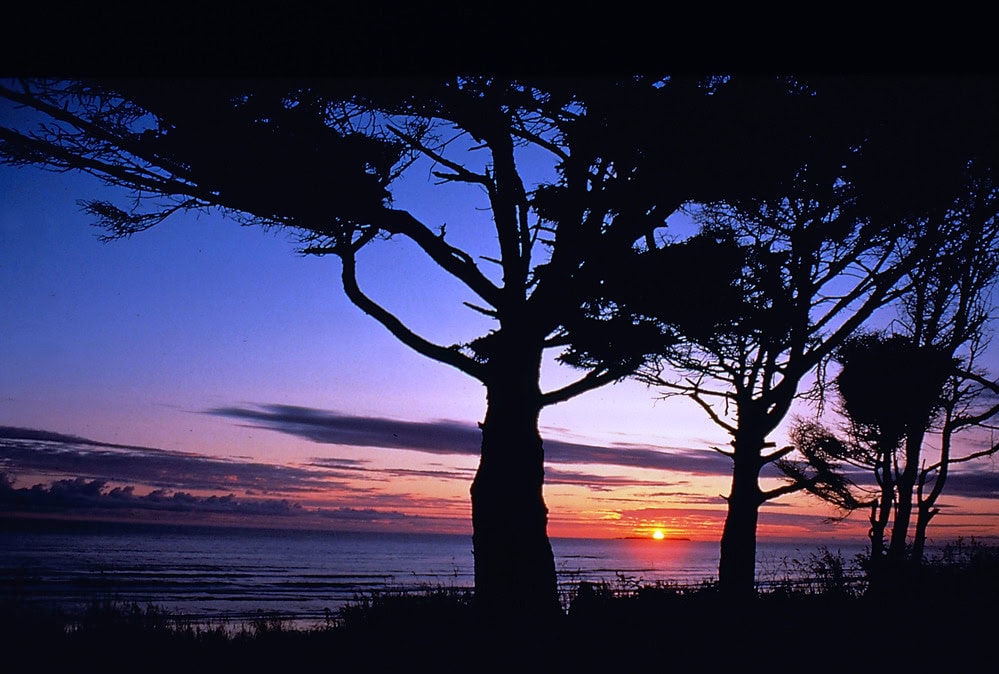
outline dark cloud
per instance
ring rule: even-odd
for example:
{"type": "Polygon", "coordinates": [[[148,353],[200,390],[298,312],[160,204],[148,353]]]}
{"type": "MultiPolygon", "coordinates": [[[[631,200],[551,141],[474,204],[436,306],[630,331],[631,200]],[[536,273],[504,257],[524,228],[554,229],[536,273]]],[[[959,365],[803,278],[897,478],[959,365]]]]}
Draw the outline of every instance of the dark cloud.
{"type": "Polygon", "coordinates": [[[383,511],[367,508],[362,509],[348,508],[338,508],[334,509],[322,509],[319,514],[325,518],[338,520],[371,523],[390,521],[397,521],[411,517],[398,511],[383,511]]]}
{"type": "MultiPolygon", "coordinates": [[[[373,525],[405,519],[410,523],[426,519],[394,508],[412,506],[410,497],[378,494],[368,487],[347,481],[358,478],[388,480],[393,474],[369,468],[364,460],[342,459],[318,459],[303,468],[215,458],[200,455],[152,448],[105,443],[74,436],[29,429],[2,427],[0,431],[0,514],[40,514],[48,516],[130,517],[140,514],[189,513],[193,516],[293,517],[300,521],[339,523],[348,528],[365,523],[373,525]],[[300,498],[311,494],[350,493],[371,504],[386,500],[388,508],[308,507],[288,498],[242,498],[231,492],[235,487],[245,495],[286,495],[300,498]],[[48,476],[69,475],[73,477],[16,489],[13,474],[48,476]],[[136,485],[113,486],[109,484],[125,482],[155,488],[144,495],[137,494],[136,485]],[[223,492],[202,497],[191,491],[223,492]]],[[[439,480],[444,474],[433,471],[439,480]]]]}
{"type": "MultiPolygon", "coordinates": [[[[474,424],[445,420],[426,422],[414,422],[375,417],[361,417],[303,407],[283,405],[261,405],[254,408],[231,407],[208,410],[209,414],[248,421],[251,427],[271,430],[307,439],[319,443],[379,448],[411,450],[434,454],[478,456],[481,439],[480,429],[474,424]]],[[[681,448],[657,448],[630,443],[612,443],[606,446],[583,444],[548,439],[544,442],[546,462],[560,464],[594,464],[671,471],[680,471],[703,475],[728,475],[732,471],[729,459],[716,452],[681,448]]]]}
{"type": "Polygon", "coordinates": [[[595,491],[609,491],[615,489],[629,487],[669,487],[671,483],[658,480],[644,480],[628,476],[606,475],[574,471],[569,471],[548,467],[545,471],[545,485],[565,485],[584,486],[595,491]]]}
{"type": "Polygon", "coordinates": [[[409,449],[438,454],[459,454],[478,455],[481,434],[475,426],[452,421],[411,422],[375,417],[361,417],[303,407],[274,404],[260,406],[256,409],[231,407],[208,410],[209,414],[248,421],[252,427],[272,430],[308,439],[318,443],[366,447],[409,449]]]}
{"type": "Polygon", "coordinates": [[[686,504],[718,504],[724,502],[724,496],[720,494],[708,494],[685,491],[665,491],[648,495],[647,499],[660,498],[686,504]]]}
{"type": "Polygon", "coordinates": [[[962,496],[972,498],[981,498],[994,499],[999,498],[999,470],[985,467],[979,470],[972,470],[950,473],[947,479],[944,491],[944,496],[962,496]]]}
{"type": "Polygon", "coordinates": [[[27,429],[15,427],[4,426],[0,426],[0,439],[13,439],[36,440],[74,444],[83,444],[99,446],[115,447],[118,445],[114,445],[92,441],[81,437],[34,429],[27,429]]]}
{"type": "MultiPolygon", "coordinates": [[[[961,466],[959,471],[953,469],[948,474],[944,489],[943,496],[992,499],[999,498],[999,470],[988,462],[982,462],[977,465],[966,464],[961,466]]],[[[874,494],[878,488],[873,472],[848,465],[843,472],[856,486],[874,494]]],[[[779,473],[771,467],[762,474],[766,477],[780,477],[779,473]]],[[[932,476],[927,485],[928,490],[932,484],[932,476]]]]}
{"type": "Polygon", "coordinates": [[[329,457],[316,457],[308,465],[336,471],[364,471],[369,470],[367,467],[368,461],[364,460],[329,457]]]}
{"type": "Polygon", "coordinates": [[[347,473],[352,464],[343,461],[336,467],[339,472],[325,466],[301,467],[222,459],[195,454],[144,447],[117,445],[40,431],[3,428],[0,432],[0,470],[10,473],[65,475],[111,482],[143,484],[158,488],[272,494],[308,493],[334,486],[346,487],[347,473]],[[344,483],[332,482],[341,477],[344,483]]]}
{"type": "Polygon", "coordinates": [[[731,474],[731,461],[726,457],[714,451],[682,448],[667,448],[661,449],[632,444],[613,443],[608,446],[596,446],[549,440],[544,443],[546,460],[555,463],[580,464],[595,464],[689,473],[706,476],[731,474]]]}
{"type": "Polygon", "coordinates": [[[198,497],[187,492],[159,489],[144,495],[136,495],[133,486],[109,488],[102,480],[89,480],[79,477],[55,481],[49,487],[39,484],[29,488],[15,489],[9,480],[0,480],[0,512],[38,512],[47,513],[104,511],[128,509],[150,511],[217,513],[248,515],[288,516],[302,513],[302,506],[284,499],[276,500],[241,500],[234,495],[198,497]]]}
{"type": "Polygon", "coordinates": [[[395,477],[416,477],[429,478],[437,480],[450,480],[462,482],[464,484],[469,484],[474,477],[475,470],[469,469],[443,469],[429,470],[407,469],[398,469],[389,468],[378,471],[388,476],[395,477]]]}
{"type": "Polygon", "coordinates": [[[66,515],[115,518],[141,513],[148,517],[167,514],[183,514],[197,517],[219,515],[243,518],[258,518],[313,521],[317,518],[350,528],[358,524],[376,525],[403,520],[418,520],[423,518],[396,510],[380,510],[373,508],[308,508],[287,499],[243,499],[232,494],[205,496],[197,496],[187,492],[159,489],[144,495],[136,495],[133,486],[109,488],[103,481],[78,478],[54,481],[49,487],[39,484],[29,488],[15,489],[6,475],[0,473],[0,514],[60,516],[66,515]]]}

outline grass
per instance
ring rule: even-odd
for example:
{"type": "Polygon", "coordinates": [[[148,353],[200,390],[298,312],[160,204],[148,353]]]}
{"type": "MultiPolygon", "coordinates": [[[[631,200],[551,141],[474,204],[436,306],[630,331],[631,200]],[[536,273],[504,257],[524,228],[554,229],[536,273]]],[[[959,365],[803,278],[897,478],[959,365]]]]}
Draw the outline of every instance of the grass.
{"type": "Polygon", "coordinates": [[[635,666],[682,672],[744,671],[807,672],[877,669],[924,671],[991,671],[997,620],[993,611],[999,596],[999,549],[959,541],[917,570],[910,570],[888,591],[873,593],[853,575],[855,565],[825,552],[802,562],[814,573],[810,583],[772,581],[754,601],[738,604],[726,603],[712,583],[692,587],[667,584],[644,586],[633,583],[578,584],[566,598],[569,607],[564,618],[550,622],[518,621],[486,627],[477,618],[471,592],[454,588],[426,588],[418,592],[376,592],[359,598],[312,628],[294,628],[280,618],[262,615],[244,624],[194,623],[176,619],[156,607],[98,601],[80,615],[70,616],[15,603],[1,608],[0,636],[5,644],[2,670],[11,673],[66,670],[91,671],[125,668],[148,672],[327,671],[331,672],[430,671],[612,672],[635,666]]]}

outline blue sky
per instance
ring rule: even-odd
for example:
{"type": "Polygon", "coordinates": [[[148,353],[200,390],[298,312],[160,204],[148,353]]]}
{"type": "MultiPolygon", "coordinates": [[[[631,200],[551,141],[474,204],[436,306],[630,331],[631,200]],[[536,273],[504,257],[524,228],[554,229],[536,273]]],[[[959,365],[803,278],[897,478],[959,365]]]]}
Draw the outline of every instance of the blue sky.
{"type": "MultiPolygon", "coordinates": [[[[82,176],[0,167],[0,256],[0,281],[3,287],[4,419],[60,432],[89,433],[109,442],[153,442],[181,449],[220,451],[216,442],[229,425],[199,413],[210,408],[252,403],[283,403],[410,419],[482,419],[485,390],[467,376],[411,352],[346,300],[339,285],[337,259],[300,256],[291,233],[241,227],[217,215],[179,214],[159,226],[125,241],[101,243],[76,201],[109,193],[96,180],[82,176]],[[192,439],[156,430],[166,416],[199,432],[192,439]]],[[[462,299],[436,268],[407,253],[404,241],[387,241],[360,261],[363,286],[425,335],[448,344],[473,337],[488,329],[489,321],[461,305],[462,299]]],[[[653,411],[652,393],[637,384],[623,384],[547,410],[545,423],[581,434],[647,433],[663,425],[663,410],[653,411]]],[[[579,374],[551,364],[545,371],[550,386],[579,374]]]]}

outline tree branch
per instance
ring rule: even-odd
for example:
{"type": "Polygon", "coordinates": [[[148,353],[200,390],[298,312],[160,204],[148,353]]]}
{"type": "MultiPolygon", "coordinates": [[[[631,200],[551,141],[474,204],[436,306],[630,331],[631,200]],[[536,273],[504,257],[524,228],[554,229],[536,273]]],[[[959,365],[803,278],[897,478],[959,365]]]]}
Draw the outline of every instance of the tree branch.
{"type": "Polygon", "coordinates": [[[544,407],[566,401],[585,392],[602,386],[608,383],[625,378],[629,373],[612,368],[604,370],[592,370],[580,379],[564,387],[542,394],[540,404],[544,407]]]}
{"type": "Polygon", "coordinates": [[[357,282],[354,252],[340,248],[336,250],[342,261],[342,283],[346,294],[353,303],[388,329],[400,341],[421,354],[439,362],[450,365],[481,381],[485,381],[485,367],[452,348],[447,348],[433,343],[414,333],[395,316],[365,295],[360,289],[357,282]]]}
{"type": "Polygon", "coordinates": [[[796,448],[792,445],[788,445],[768,455],[761,455],[761,465],[764,465],[768,463],[772,463],[781,459],[791,453],[796,448]]]}
{"type": "Polygon", "coordinates": [[[689,394],[689,397],[703,409],[714,423],[732,435],[736,433],[737,429],[735,426],[724,421],[711,406],[711,405],[702,399],[699,392],[696,391],[689,394]]]}
{"type": "Polygon", "coordinates": [[[768,491],[761,492],[760,498],[764,501],[770,501],[785,495],[798,492],[807,489],[814,480],[810,480],[804,482],[798,481],[780,486],[768,491]]]}
{"type": "Polygon", "coordinates": [[[433,174],[443,179],[480,184],[488,188],[489,181],[487,176],[471,171],[464,166],[447,158],[438,152],[429,148],[412,136],[393,126],[389,125],[388,130],[425,155],[454,172],[453,174],[444,174],[437,172],[433,174]]]}
{"type": "Polygon", "coordinates": [[[447,243],[442,236],[437,235],[407,211],[392,209],[387,209],[377,225],[386,232],[405,236],[413,241],[438,265],[460,280],[481,298],[496,309],[502,308],[501,290],[485,276],[467,253],[447,243]]]}

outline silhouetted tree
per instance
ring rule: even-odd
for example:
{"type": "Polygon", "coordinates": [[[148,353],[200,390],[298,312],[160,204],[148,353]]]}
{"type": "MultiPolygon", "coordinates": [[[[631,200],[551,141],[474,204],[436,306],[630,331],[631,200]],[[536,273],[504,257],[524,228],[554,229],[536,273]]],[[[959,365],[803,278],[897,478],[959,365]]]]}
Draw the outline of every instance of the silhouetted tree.
{"type": "MultiPolygon", "coordinates": [[[[894,242],[844,209],[844,197],[831,191],[826,199],[803,192],[798,198],[760,202],[755,211],[718,204],[703,208],[694,214],[703,226],[699,237],[714,237],[736,254],[737,292],[715,297],[712,320],[674,326],[684,340],[650,360],[636,373],[638,379],[671,395],[685,395],[702,407],[712,421],[731,436],[732,451],[721,451],[733,460],[733,483],[728,499],[728,514],[722,537],[719,580],[724,590],[737,595],[752,593],[755,586],[755,544],[759,507],[765,502],[806,487],[802,481],[764,491],[759,484],[762,468],[785,457],[792,448],[775,449],[768,437],[786,417],[805,377],[873,313],[898,296],[904,272],[911,264],[910,256],[899,254],[894,242]]],[[[659,308],[619,292],[614,293],[617,310],[645,321],[655,321],[659,308]]],[[[655,266],[655,255],[647,252],[637,256],[655,266]]]]}
{"type": "MultiPolygon", "coordinates": [[[[874,477],[874,494],[854,486],[848,499],[815,489],[811,491],[848,511],[870,506],[871,568],[908,561],[920,563],[925,545],[927,524],[939,510],[935,505],[945,485],[950,466],[997,452],[999,446],[955,454],[954,435],[986,423],[999,412],[995,397],[999,390],[978,367],[992,310],[992,292],[999,273],[999,221],[996,189],[988,179],[977,179],[940,220],[924,223],[925,237],[939,240],[938,251],[909,272],[908,292],[900,298],[900,312],[889,333],[872,333],[852,338],[839,349],[836,358],[843,368],[835,380],[846,422],[843,440],[813,422],[798,422],[796,442],[809,468],[842,473],[845,467],[858,468],[874,477]],[[929,448],[926,434],[933,430],[939,439],[939,450],[929,448]],[[909,546],[913,506],[916,510],[915,529],[909,546]],[[927,455],[935,456],[927,465],[927,455]]],[[[796,480],[805,472],[803,464],[784,462],[781,469],[796,480]]]]}
{"type": "MultiPolygon", "coordinates": [[[[999,387],[980,362],[989,339],[988,330],[994,314],[994,290],[999,277],[999,189],[990,173],[976,182],[972,191],[953,206],[946,226],[937,231],[949,240],[945,254],[937,258],[935,266],[916,272],[911,296],[907,298],[902,325],[917,343],[940,349],[958,365],[944,386],[940,417],[940,449],[934,460],[927,463],[925,446],[920,458],[915,497],[916,516],[910,558],[918,564],[923,559],[928,523],[939,511],[936,504],[945,487],[951,466],[994,454],[999,450],[999,443],[990,443],[980,450],[957,449],[954,445],[955,436],[979,429],[990,429],[989,424],[999,412],[999,387]]],[[[900,552],[903,546],[893,539],[892,543],[900,552]]]]}
{"type": "Polygon", "coordinates": [[[651,331],[629,347],[629,356],[594,360],[580,379],[555,390],[541,391],[539,376],[544,353],[567,348],[567,325],[574,325],[598,341],[615,341],[620,326],[583,311],[602,276],[617,277],[620,252],[651,236],[682,203],[746,195],[802,160],[808,130],[798,107],[812,104],[782,78],[621,78],[550,80],[479,77],[436,77],[421,79],[338,79],[318,81],[17,81],[0,86],[0,96],[44,118],[34,129],[0,128],[0,155],[6,163],[88,172],[136,197],[128,209],[102,199],[84,205],[113,240],[151,228],[179,210],[218,208],[245,225],[287,228],[297,233],[307,254],[336,256],[340,261],[342,286],[348,298],[410,348],[479,380],[487,390],[480,463],[471,489],[477,602],[493,614],[549,615],[558,609],[555,567],[546,529],[547,511],[542,493],[545,460],[537,423],[541,409],[626,376],[645,354],[667,349],[674,336],[651,331]],[[494,320],[494,330],[465,344],[437,344],[420,335],[363,290],[358,279],[359,252],[390,237],[403,237],[476,297],[468,307],[494,320]],[[392,204],[392,188],[419,160],[429,160],[439,181],[482,191],[492,215],[492,247],[485,252],[458,245],[448,231],[392,204]],[[779,128],[783,136],[778,152],[773,140],[779,128]]]}
{"type": "Polygon", "coordinates": [[[999,411],[999,382],[977,373],[961,370],[950,382],[949,395],[942,408],[944,414],[940,432],[940,450],[934,461],[921,463],[919,472],[916,497],[917,514],[909,557],[917,564],[923,560],[927,538],[927,529],[930,522],[940,511],[937,502],[943,491],[952,466],[972,461],[999,453],[999,443],[991,441],[979,450],[957,449],[954,441],[957,434],[976,429],[995,430],[994,420],[999,411]]]}
{"type": "Polygon", "coordinates": [[[851,464],[872,471],[878,486],[878,494],[871,502],[871,563],[877,565],[884,554],[898,559],[904,555],[910,508],[902,507],[903,498],[910,504],[923,439],[944,403],[944,387],[954,371],[955,363],[943,349],[918,344],[909,337],[901,335],[884,336],[876,333],[859,337],[844,345],[837,357],[843,368],[836,381],[844,412],[848,419],[853,448],[861,453],[851,457],[851,464]],[[894,513],[890,539],[885,538],[894,513]]]}
{"type": "MultiPolygon", "coordinates": [[[[787,416],[804,383],[868,318],[903,295],[912,282],[909,272],[943,249],[941,237],[925,236],[927,223],[938,224],[959,197],[969,192],[969,167],[995,167],[996,145],[990,116],[997,112],[994,80],[976,83],[935,80],[817,80],[807,88],[827,116],[828,128],[816,124],[809,140],[821,150],[786,176],[779,190],[768,197],[693,204],[689,210],[701,228],[700,237],[712,237],[738,252],[737,295],[717,296],[710,322],[677,323],[633,290],[635,283],[607,281],[598,303],[599,312],[643,326],[657,325],[674,335],[678,344],[648,360],[636,377],[670,395],[687,395],[731,438],[731,451],[721,451],[733,460],[733,479],[721,544],[719,582],[730,596],[750,596],[754,590],[756,535],[760,507],[765,502],[802,489],[822,489],[846,499],[846,485],[831,472],[831,464],[767,491],[760,487],[761,470],[794,452],[793,445],[777,449],[768,437],[787,416]],[[849,148],[839,143],[855,134],[849,148]]],[[[584,341],[565,359],[577,364],[592,364],[601,358],[601,345],[584,341]]],[[[630,271],[657,265],[654,242],[637,249],[630,271]]],[[[697,287],[704,273],[689,278],[685,287],[697,287]]],[[[709,269],[729,268],[729,261],[709,269]]]]}

